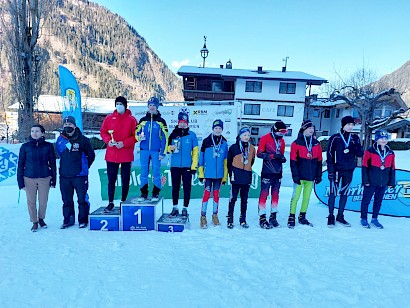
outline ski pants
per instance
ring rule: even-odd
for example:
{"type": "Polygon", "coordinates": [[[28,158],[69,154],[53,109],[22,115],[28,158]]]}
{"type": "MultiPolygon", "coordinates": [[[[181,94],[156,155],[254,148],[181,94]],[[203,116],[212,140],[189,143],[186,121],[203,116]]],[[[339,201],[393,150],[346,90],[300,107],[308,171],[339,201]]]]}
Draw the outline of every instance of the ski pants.
{"type": "Polygon", "coordinates": [[[173,205],[176,206],[178,205],[179,194],[181,183],[181,178],[182,180],[184,196],[184,207],[188,207],[190,199],[191,193],[191,186],[192,174],[190,168],[170,167],[171,174],[172,188],[172,193],[173,205]]]}
{"type": "Polygon", "coordinates": [[[89,208],[90,206],[88,200],[87,190],[88,190],[88,176],[79,176],[77,177],[60,177],[60,190],[62,195],[64,223],[67,224],[73,224],[75,221],[75,214],[73,196],[74,198],[74,191],[76,192],[78,200],[78,223],[88,223],[89,208]]]}
{"type": "Polygon", "coordinates": [[[344,171],[335,171],[335,179],[330,181],[330,191],[328,204],[329,208],[329,214],[333,216],[334,210],[336,197],[339,192],[340,196],[338,211],[338,215],[343,215],[343,214],[347,200],[347,195],[348,189],[351,183],[353,175],[353,170],[348,170],[344,171]],[[339,188],[341,183],[341,188],[339,188]]]}
{"type": "Polygon", "coordinates": [[[271,174],[267,175],[262,173],[261,178],[261,188],[259,200],[258,205],[258,209],[259,215],[266,214],[266,203],[269,193],[269,189],[271,192],[271,213],[276,213],[278,210],[279,191],[281,183],[281,174],[271,174]]]}
{"type": "Polygon", "coordinates": [[[379,214],[381,207],[384,194],[387,188],[387,186],[375,186],[371,185],[369,186],[364,186],[363,196],[361,204],[361,218],[363,219],[367,219],[368,208],[370,203],[373,196],[374,195],[372,218],[377,218],[379,214]]]}
{"type": "Polygon", "coordinates": [[[160,172],[161,160],[159,160],[159,152],[157,151],[141,150],[140,153],[141,172],[140,179],[141,182],[140,187],[143,187],[148,184],[149,165],[151,160],[152,166],[152,180],[155,186],[161,189],[161,174],[160,172]]]}
{"type": "Polygon", "coordinates": [[[250,187],[250,184],[231,184],[230,198],[229,202],[228,217],[233,218],[235,203],[236,203],[238,194],[240,193],[241,203],[241,216],[246,218],[247,204],[250,187]]]}
{"type": "Polygon", "coordinates": [[[131,162],[117,163],[107,161],[107,166],[108,188],[108,194],[109,202],[114,202],[115,186],[119,169],[121,164],[121,174],[122,194],[121,201],[125,201],[127,198],[129,190],[130,180],[131,166],[131,162]]]}
{"type": "Polygon", "coordinates": [[[207,211],[208,199],[209,201],[211,195],[211,191],[212,191],[213,197],[213,213],[216,214],[218,213],[219,199],[220,190],[222,179],[215,179],[205,178],[204,181],[204,193],[202,201],[201,214],[203,216],[205,216],[207,211]]]}
{"type": "Polygon", "coordinates": [[[291,199],[290,214],[296,214],[297,203],[298,203],[301,194],[303,189],[303,196],[302,203],[300,211],[302,213],[306,213],[309,204],[310,196],[312,191],[313,185],[313,181],[301,180],[301,184],[300,185],[294,184],[294,188],[292,197],[291,199]]]}

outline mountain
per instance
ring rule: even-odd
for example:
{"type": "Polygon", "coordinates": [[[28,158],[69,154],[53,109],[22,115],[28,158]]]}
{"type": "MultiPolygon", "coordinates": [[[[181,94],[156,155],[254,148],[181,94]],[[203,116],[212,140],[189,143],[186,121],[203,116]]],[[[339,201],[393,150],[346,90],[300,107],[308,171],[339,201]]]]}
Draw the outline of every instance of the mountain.
{"type": "Polygon", "coordinates": [[[383,85],[384,88],[389,88],[393,87],[402,93],[402,98],[406,103],[409,108],[410,106],[410,60],[409,60],[399,68],[393,72],[382,77],[376,84],[383,85]]]}
{"type": "MultiPolygon", "coordinates": [[[[45,18],[38,44],[42,49],[42,56],[41,60],[44,67],[42,94],[59,95],[58,64],[63,64],[73,72],[79,84],[83,96],[111,98],[121,95],[134,100],[146,100],[153,95],[174,101],[183,100],[182,91],[182,82],[153,51],[142,36],[118,14],[114,14],[105,8],[89,1],[77,0],[54,0],[49,12],[45,14],[45,18]]],[[[3,46],[4,41],[0,43],[1,53],[0,71],[5,72],[5,52],[3,46]]],[[[9,81],[6,73],[3,80],[9,81]]],[[[0,41],[5,39],[0,35],[0,41]]]]}

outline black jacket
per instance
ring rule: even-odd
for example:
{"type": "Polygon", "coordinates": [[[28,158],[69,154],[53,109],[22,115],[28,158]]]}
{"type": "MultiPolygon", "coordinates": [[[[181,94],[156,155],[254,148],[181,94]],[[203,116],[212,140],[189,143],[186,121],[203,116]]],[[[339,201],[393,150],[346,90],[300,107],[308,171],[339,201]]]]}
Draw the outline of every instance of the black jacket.
{"type": "Polygon", "coordinates": [[[55,186],[56,180],[56,157],[52,143],[46,142],[44,136],[36,140],[30,137],[30,141],[21,145],[19,156],[17,174],[17,178],[19,189],[25,188],[24,181],[24,177],[33,178],[44,178],[51,176],[50,185],[55,186]]]}
{"type": "Polygon", "coordinates": [[[227,161],[228,171],[232,184],[249,185],[252,183],[252,166],[255,160],[255,147],[249,142],[246,144],[242,142],[242,146],[246,152],[249,146],[249,153],[246,161],[241,150],[240,145],[241,141],[237,140],[235,144],[231,145],[228,152],[228,157],[227,161]]]}
{"type": "Polygon", "coordinates": [[[60,157],[60,169],[59,167],[60,176],[65,177],[88,176],[88,170],[93,162],[95,158],[95,154],[89,139],[83,135],[77,127],[75,133],[70,137],[62,133],[58,138],[56,144],[56,148],[58,153],[60,157]]]}
{"type": "Polygon", "coordinates": [[[343,135],[344,140],[347,142],[350,134],[351,138],[347,148],[349,153],[345,153],[346,147],[344,142],[340,134],[341,133],[335,134],[330,137],[327,149],[327,165],[328,173],[333,173],[336,171],[353,171],[356,166],[356,157],[362,157],[364,153],[360,141],[359,137],[355,134],[344,132],[343,135]]]}

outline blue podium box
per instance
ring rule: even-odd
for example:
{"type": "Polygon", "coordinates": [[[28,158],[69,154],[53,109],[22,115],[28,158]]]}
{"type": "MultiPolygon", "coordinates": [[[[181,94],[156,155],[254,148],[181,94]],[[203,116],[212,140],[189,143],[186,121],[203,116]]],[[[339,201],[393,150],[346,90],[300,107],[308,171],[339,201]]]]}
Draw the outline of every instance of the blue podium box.
{"type": "Polygon", "coordinates": [[[110,213],[104,213],[105,207],[100,207],[89,215],[89,230],[98,231],[120,231],[120,214],[119,207],[115,207],[110,213]]]}
{"type": "Polygon", "coordinates": [[[123,231],[144,231],[155,230],[156,209],[156,205],[163,202],[162,198],[156,202],[152,202],[148,200],[140,203],[139,203],[136,198],[128,200],[122,203],[121,218],[123,231]]]}
{"type": "Polygon", "coordinates": [[[162,232],[183,232],[185,228],[186,229],[189,229],[189,220],[187,217],[183,217],[179,215],[175,217],[169,217],[169,214],[163,214],[157,222],[157,231],[162,232]]]}

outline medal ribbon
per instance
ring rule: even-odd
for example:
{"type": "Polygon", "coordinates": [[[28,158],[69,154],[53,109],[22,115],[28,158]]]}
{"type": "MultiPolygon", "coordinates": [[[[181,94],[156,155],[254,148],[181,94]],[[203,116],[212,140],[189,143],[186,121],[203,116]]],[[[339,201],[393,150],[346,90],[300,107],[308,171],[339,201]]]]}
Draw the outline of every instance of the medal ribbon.
{"type": "Polygon", "coordinates": [[[276,139],[273,133],[271,133],[276,146],[276,153],[279,154],[280,152],[281,142],[280,144],[280,139],[276,140],[276,139]]]}
{"type": "Polygon", "coordinates": [[[242,143],[243,142],[239,141],[240,147],[240,149],[242,153],[244,160],[245,161],[246,161],[249,155],[250,150],[249,147],[250,149],[249,143],[247,148],[246,152],[242,145],[242,143]]]}
{"type": "Polygon", "coordinates": [[[220,146],[221,146],[222,136],[221,137],[219,141],[218,145],[216,145],[214,139],[214,135],[212,135],[212,139],[211,137],[214,147],[214,149],[215,153],[219,154],[220,146]]]}
{"type": "Polygon", "coordinates": [[[346,141],[344,138],[343,134],[341,132],[339,133],[345,145],[345,148],[349,148],[348,147],[350,143],[351,138],[351,134],[347,134],[349,135],[347,142],[346,141]]]}
{"type": "Polygon", "coordinates": [[[305,143],[309,153],[313,152],[312,151],[312,141],[313,137],[311,135],[310,140],[309,145],[308,145],[306,136],[304,134],[304,137],[305,143]]]}
{"type": "Polygon", "coordinates": [[[380,157],[382,164],[384,165],[385,158],[386,158],[389,153],[385,148],[383,151],[383,156],[382,154],[379,150],[379,149],[376,145],[376,151],[380,157]]]}

